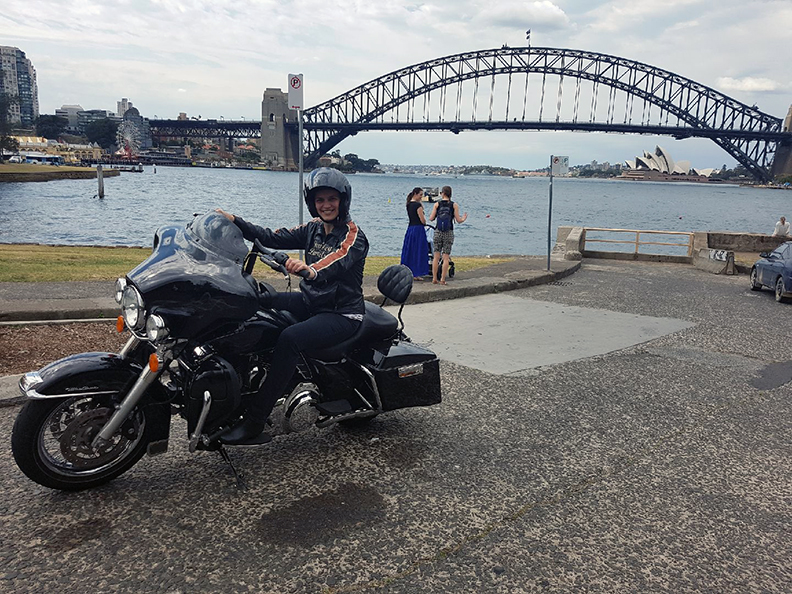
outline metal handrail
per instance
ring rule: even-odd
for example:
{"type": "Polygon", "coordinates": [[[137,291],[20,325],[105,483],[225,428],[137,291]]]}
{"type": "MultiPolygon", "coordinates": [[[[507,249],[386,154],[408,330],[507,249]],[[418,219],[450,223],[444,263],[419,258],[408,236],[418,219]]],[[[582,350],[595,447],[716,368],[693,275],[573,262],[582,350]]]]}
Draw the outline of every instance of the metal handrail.
{"type": "Polygon", "coordinates": [[[613,243],[628,244],[634,245],[634,253],[638,254],[640,245],[661,245],[681,247],[687,247],[687,256],[691,257],[693,253],[693,247],[694,233],[690,232],[665,231],[649,230],[620,229],[614,228],[596,228],[584,227],[583,244],[584,250],[587,242],[613,243]],[[630,233],[635,234],[635,238],[631,240],[601,239],[588,237],[588,231],[623,233],[630,233]],[[687,243],[662,242],[650,241],[641,240],[641,234],[648,235],[676,235],[687,236],[687,243]]]}

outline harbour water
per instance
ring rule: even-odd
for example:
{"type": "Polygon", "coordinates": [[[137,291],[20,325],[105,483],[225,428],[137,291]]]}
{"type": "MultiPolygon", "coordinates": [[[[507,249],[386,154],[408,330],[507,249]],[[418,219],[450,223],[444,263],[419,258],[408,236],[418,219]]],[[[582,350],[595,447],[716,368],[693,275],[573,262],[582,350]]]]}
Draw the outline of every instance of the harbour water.
{"type": "MultiPolygon", "coordinates": [[[[193,214],[220,207],[264,226],[292,226],[298,223],[298,174],[248,170],[163,167],[145,167],[143,173],[127,173],[105,180],[105,199],[96,198],[97,180],[66,180],[54,182],[0,184],[0,243],[34,243],[80,245],[149,245],[157,226],[188,223],[193,214]]],[[[415,186],[452,186],[454,198],[469,215],[467,222],[456,227],[455,255],[514,254],[542,255],[547,248],[548,178],[508,178],[488,176],[437,176],[356,174],[349,177],[353,187],[352,215],[370,240],[372,255],[399,255],[407,223],[405,196],[415,186]]],[[[792,219],[792,192],[725,185],[556,178],[554,182],[552,232],[560,225],[677,231],[724,231],[770,233],[781,214],[792,219]]]]}

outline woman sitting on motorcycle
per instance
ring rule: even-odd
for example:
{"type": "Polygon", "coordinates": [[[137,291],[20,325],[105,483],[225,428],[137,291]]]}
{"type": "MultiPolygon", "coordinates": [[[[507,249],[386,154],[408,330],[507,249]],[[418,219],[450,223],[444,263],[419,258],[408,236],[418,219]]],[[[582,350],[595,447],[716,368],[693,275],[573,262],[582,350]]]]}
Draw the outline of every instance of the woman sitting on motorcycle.
{"type": "Polygon", "coordinates": [[[268,418],[277,400],[283,393],[296,369],[301,352],[329,347],[352,336],[359,329],[365,311],[362,286],[365,261],[368,250],[368,242],[364,234],[350,218],[351,187],[346,177],[335,169],[321,168],[310,172],[305,183],[304,197],[308,210],[315,219],[296,228],[272,230],[252,224],[239,217],[216,209],[238,226],[247,240],[258,239],[264,246],[281,250],[305,250],[305,261],[289,258],[285,265],[288,273],[299,274],[306,269],[310,273],[300,282],[300,293],[276,293],[271,304],[274,309],[290,311],[300,322],[283,330],[276,344],[269,371],[261,388],[242,419],[220,436],[220,441],[229,445],[262,444],[271,439],[263,432],[268,418]]]}

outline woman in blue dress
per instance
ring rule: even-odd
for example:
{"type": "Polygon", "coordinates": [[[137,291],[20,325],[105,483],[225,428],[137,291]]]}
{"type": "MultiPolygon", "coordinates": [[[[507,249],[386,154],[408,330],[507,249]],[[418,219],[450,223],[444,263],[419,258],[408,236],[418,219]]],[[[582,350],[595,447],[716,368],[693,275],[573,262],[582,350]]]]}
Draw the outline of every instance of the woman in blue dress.
{"type": "Polygon", "coordinates": [[[400,263],[409,267],[415,280],[424,280],[420,277],[428,275],[429,271],[428,263],[429,249],[424,227],[426,220],[422,203],[423,191],[420,187],[415,187],[408,195],[406,204],[409,221],[409,225],[404,240],[400,263]]]}

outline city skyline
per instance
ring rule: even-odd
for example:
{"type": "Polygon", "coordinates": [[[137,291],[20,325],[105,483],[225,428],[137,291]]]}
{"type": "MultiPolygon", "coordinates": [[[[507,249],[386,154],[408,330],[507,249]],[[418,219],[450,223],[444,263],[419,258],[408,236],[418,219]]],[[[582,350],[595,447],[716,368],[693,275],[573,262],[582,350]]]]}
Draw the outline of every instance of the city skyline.
{"type": "MultiPolygon", "coordinates": [[[[38,71],[40,113],[52,113],[64,103],[112,111],[120,97],[129,97],[146,117],[175,118],[180,111],[201,118],[259,119],[262,93],[266,87],[285,87],[288,72],[304,73],[306,106],[318,104],[376,77],[411,64],[454,53],[494,47],[526,45],[525,30],[531,28],[533,46],[565,47],[600,52],[643,62],[694,80],[782,119],[792,101],[792,80],[786,56],[791,55],[792,3],[779,1],[735,1],[673,0],[635,5],[613,2],[556,1],[502,2],[495,7],[481,2],[390,3],[386,6],[328,1],[275,2],[110,2],[91,0],[33,1],[6,0],[0,20],[0,44],[20,47],[38,71]]],[[[336,148],[389,163],[474,165],[485,163],[518,169],[545,167],[549,154],[569,154],[573,162],[602,161],[621,162],[658,143],[700,167],[734,166],[733,158],[709,140],[603,134],[531,132],[465,132],[459,135],[435,132],[367,132],[346,140],[336,148]]]]}

